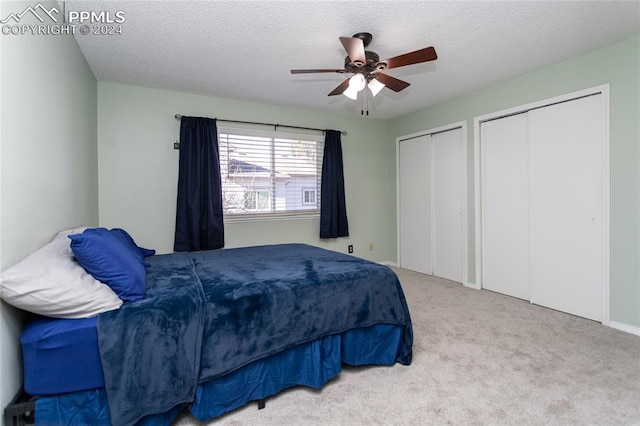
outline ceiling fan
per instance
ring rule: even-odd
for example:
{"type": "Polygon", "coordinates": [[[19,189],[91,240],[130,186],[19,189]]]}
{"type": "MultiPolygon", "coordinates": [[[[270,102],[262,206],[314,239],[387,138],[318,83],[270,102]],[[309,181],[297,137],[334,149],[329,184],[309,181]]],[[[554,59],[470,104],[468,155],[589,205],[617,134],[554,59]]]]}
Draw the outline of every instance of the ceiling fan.
{"type": "Polygon", "coordinates": [[[290,74],[325,73],[353,73],[353,76],[345,80],[327,95],[332,96],[343,94],[356,101],[358,92],[368,86],[375,97],[385,86],[394,91],[399,92],[411,84],[381,72],[385,70],[420,63],[436,60],[437,56],[434,47],[428,47],[383,60],[374,52],[365,50],[372,40],[373,36],[365,31],[349,37],[338,37],[347,52],[343,69],[292,69],[290,74]]]}

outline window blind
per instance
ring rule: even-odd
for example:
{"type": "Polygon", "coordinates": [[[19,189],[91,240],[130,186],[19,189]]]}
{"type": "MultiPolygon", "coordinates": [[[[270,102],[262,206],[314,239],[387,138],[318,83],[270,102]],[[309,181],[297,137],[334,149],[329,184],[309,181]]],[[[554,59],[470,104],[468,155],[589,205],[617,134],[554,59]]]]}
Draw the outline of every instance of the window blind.
{"type": "Polygon", "coordinates": [[[220,130],[219,141],[224,215],[228,217],[269,216],[305,214],[319,214],[321,194],[320,187],[324,141],[320,137],[308,136],[302,137],[279,133],[277,136],[252,132],[220,130]]]}

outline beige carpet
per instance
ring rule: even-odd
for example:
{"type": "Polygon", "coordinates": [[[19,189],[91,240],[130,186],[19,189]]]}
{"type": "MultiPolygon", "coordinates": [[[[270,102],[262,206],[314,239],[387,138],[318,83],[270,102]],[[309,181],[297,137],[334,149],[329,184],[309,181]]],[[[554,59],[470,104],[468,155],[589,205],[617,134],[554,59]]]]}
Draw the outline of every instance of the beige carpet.
{"type": "MultiPolygon", "coordinates": [[[[465,288],[459,284],[396,268],[406,294],[412,317],[415,337],[412,366],[345,368],[341,374],[320,390],[296,387],[269,398],[265,409],[258,411],[255,402],[208,423],[214,425],[422,425],[430,424],[477,425],[640,425],[640,337],[608,328],[594,322],[533,305],[527,302],[490,292],[465,288]]],[[[175,423],[182,426],[201,424],[186,414],[175,423]]]]}

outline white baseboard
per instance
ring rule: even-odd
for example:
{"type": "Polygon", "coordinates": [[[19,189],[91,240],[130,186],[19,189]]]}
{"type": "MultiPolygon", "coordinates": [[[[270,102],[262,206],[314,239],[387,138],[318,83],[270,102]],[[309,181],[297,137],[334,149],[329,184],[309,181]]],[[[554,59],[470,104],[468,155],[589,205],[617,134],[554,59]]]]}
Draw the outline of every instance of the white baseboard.
{"type": "Polygon", "coordinates": [[[395,262],[388,261],[384,261],[382,262],[378,262],[383,265],[395,267],[399,267],[399,265],[395,262]]]}
{"type": "Polygon", "coordinates": [[[609,327],[625,332],[639,336],[640,336],[640,327],[638,327],[630,325],[623,323],[612,321],[610,321],[608,325],[609,327]]]}
{"type": "Polygon", "coordinates": [[[475,283],[465,282],[462,283],[464,287],[469,287],[467,288],[475,289],[479,290],[479,289],[475,283]]]}

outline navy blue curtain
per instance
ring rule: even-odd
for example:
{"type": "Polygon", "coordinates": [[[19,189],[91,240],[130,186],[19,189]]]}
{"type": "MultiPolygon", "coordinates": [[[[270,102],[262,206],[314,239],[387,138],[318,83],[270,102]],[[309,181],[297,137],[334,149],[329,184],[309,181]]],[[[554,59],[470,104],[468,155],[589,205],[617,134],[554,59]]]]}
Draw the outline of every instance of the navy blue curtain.
{"type": "Polygon", "coordinates": [[[175,234],[174,251],[192,251],[216,249],[224,246],[224,235],[221,180],[216,120],[207,118],[191,117],[181,117],[179,167],[176,224],[175,234]]]}
{"type": "Polygon", "coordinates": [[[321,181],[320,235],[320,238],[330,238],[345,237],[349,235],[346,209],[344,183],[343,162],[341,143],[341,132],[333,130],[326,130],[321,181]]]}

